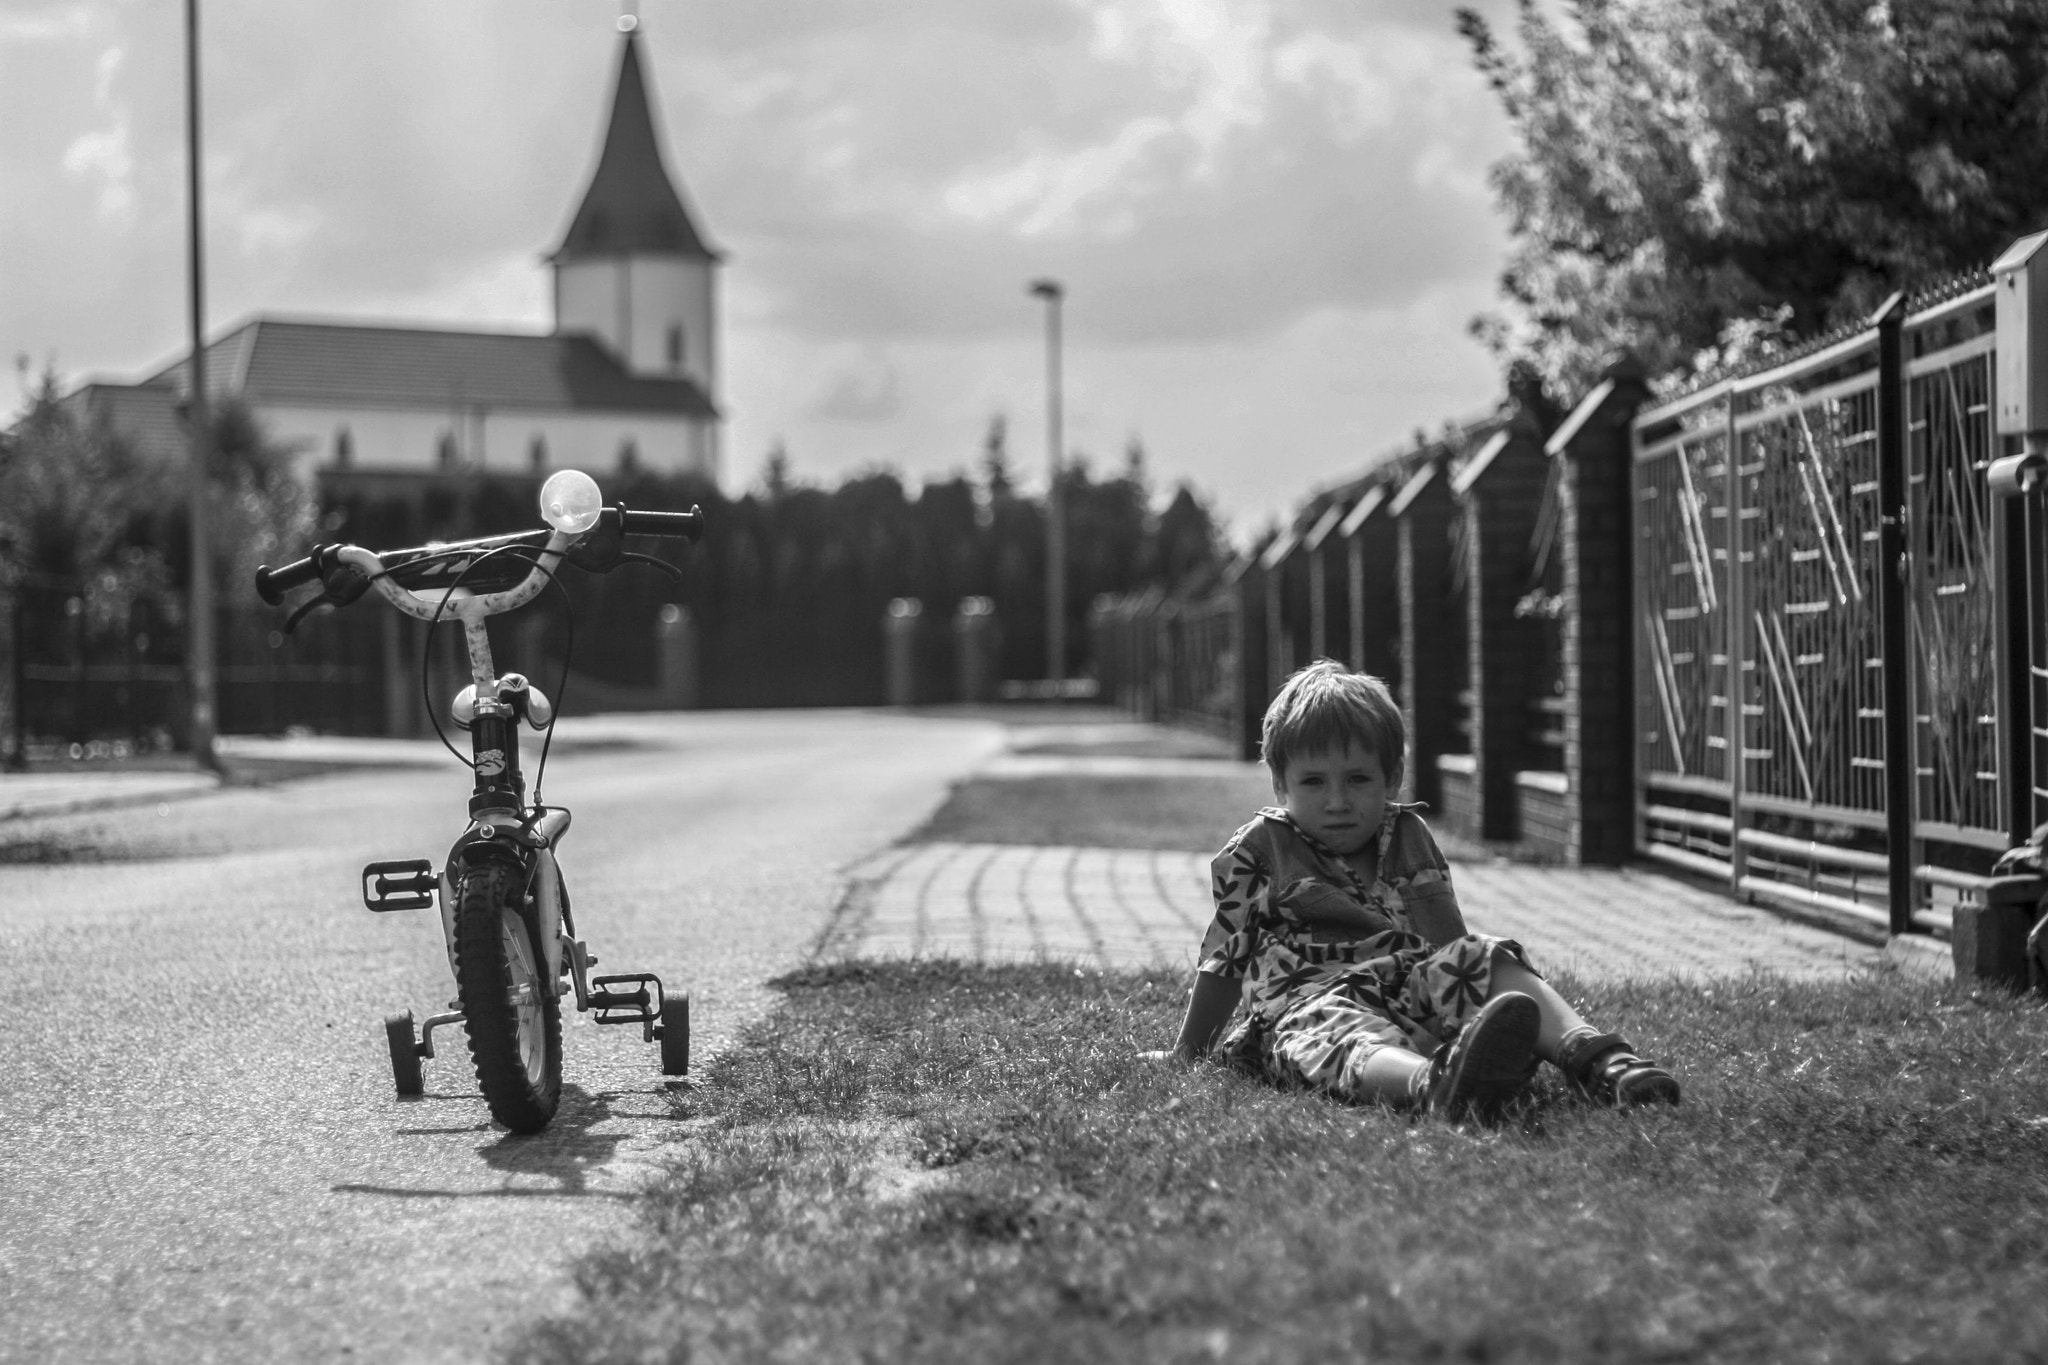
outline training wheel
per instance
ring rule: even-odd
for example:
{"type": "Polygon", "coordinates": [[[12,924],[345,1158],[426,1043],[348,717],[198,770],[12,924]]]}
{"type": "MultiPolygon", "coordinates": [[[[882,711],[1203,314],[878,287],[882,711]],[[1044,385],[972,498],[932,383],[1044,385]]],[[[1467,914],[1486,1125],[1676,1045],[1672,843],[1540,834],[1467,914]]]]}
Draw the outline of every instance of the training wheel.
{"type": "Polygon", "coordinates": [[[386,1016],[385,1026],[396,1090],[399,1097],[417,1097],[423,1093],[423,1074],[412,1012],[408,1010],[402,1013],[386,1016]]]}
{"type": "Polygon", "coordinates": [[[670,1076],[682,1076],[688,1073],[689,1045],[689,995],[685,992],[667,996],[663,1002],[660,1039],[662,1074],[670,1076]]]}

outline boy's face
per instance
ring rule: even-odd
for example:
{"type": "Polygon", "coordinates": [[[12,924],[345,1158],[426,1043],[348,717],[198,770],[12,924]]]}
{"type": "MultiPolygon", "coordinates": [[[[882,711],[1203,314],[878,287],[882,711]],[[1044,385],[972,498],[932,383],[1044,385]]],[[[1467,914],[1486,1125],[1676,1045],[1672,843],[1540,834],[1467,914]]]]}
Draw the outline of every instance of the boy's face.
{"type": "Polygon", "coordinates": [[[1342,750],[1313,753],[1292,758],[1274,779],[1275,793],[1295,821],[1338,854],[1347,855],[1364,850],[1377,835],[1389,795],[1389,779],[1377,755],[1355,741],[1348,741],[1342,750]]]}

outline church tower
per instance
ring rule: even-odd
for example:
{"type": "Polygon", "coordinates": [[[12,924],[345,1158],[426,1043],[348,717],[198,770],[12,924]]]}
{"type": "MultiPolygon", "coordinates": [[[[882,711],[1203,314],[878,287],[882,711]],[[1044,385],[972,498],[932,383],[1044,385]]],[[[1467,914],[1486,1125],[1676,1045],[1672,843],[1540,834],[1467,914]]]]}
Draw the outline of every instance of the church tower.
{"type": "Polygon", "coordinates": [[[715,409],[718,401],[716,274],[721,255],[704,241],[666,168],[652,113],[635,20],[622,19],[623,40],[609,123],[598,164],[563,240],[548,258],[553,270],[554,331],[594,333],[636,378],[690,379],[715,409]]]}

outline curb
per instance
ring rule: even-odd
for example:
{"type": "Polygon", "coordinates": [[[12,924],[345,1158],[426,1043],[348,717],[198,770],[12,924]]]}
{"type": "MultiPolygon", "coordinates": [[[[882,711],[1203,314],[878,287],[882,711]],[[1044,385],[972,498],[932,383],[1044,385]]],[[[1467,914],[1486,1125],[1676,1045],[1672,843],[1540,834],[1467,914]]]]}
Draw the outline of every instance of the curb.
{"type": "Polygon", "coordinates": [[[38,799],[32,797],[17,801],[8,801],[6,791],[6,779],[0,779],[0,823],[162,803],[205,795],[220,790],[224,783],[215,776],[194,774],[188,780],[155,784],[139,782],[130,790],[106,790],[38,799]]]}

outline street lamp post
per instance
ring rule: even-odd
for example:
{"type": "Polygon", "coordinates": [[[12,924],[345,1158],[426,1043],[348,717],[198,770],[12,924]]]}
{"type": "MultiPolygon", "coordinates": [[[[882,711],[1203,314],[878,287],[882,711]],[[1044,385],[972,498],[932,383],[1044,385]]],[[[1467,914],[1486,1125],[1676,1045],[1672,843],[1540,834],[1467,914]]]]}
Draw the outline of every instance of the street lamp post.
{"type": "Polygon", "coordinates": [[[1047,302],[1046,327],[1049,474],[1047,505],[1047,549],[1046,572],[1047,616],[1047,675],[1058,697],[1063,691],[1066,670],[1065,543],[1064,493],[1062,485],[1061,324],[1062,285],[1051,279],[1039,279],[1030,284],[1028,293],[1047,302]]]}
{"type": "Polygon", "coordinates": [[[190,558],[187,655],[191,702],[191,746],[196,763],[217,771],[220,765],[216,750],[214,600],[209,550],[207,457],[211,438],[204,346],[204,285],[198,0],[186,0],[189,251],[189,298],[190,344],[188,409],[190,558]]]}

